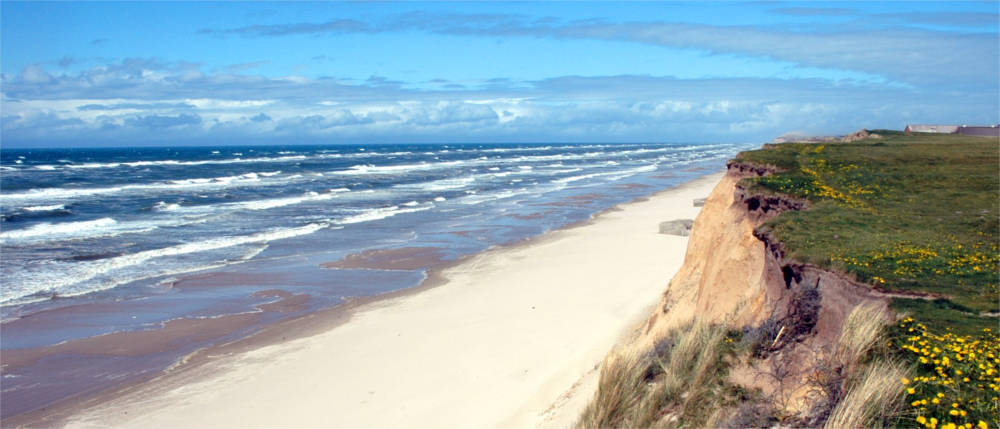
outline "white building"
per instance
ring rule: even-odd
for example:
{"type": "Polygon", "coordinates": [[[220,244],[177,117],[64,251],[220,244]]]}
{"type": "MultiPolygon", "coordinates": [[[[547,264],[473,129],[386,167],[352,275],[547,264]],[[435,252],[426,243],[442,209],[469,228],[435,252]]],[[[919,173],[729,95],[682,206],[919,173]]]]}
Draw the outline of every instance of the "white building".
{"type": "Polygon", "coordinates": [[[953,134],[958,132],[959,126],[957,125],[915,125],[907,125],[904,131],[908,133],[910,132],[931,133],[953,134]]]}

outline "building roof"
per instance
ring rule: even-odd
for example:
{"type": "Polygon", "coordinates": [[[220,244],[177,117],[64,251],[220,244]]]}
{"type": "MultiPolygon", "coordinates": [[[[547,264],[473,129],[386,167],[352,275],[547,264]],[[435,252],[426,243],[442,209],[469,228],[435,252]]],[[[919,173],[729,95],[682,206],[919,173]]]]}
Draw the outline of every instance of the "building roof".
{"type": "Polygon", "coordinates": [[[940,133],[945,133],[947,134],[956,133],[961,126],[955,125],[930,125],[916,124],[912,124],[907,126],[906,130],[910,132],[940,133]]]}
{"type": "Polygon", "coordinates": [[[957,133],[961,135],[991,137],[1000,137],[1000,126],[995,125],[993,126],[962,126],[958,128],[957,133]]]}

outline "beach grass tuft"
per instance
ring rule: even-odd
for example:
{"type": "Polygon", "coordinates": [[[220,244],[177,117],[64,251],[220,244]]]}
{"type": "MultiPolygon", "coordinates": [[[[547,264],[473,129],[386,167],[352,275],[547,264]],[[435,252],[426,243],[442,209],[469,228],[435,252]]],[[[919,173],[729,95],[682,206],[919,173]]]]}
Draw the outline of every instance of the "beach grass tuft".
{"type": "Polygon", "coordinates": [[[861,428],[894,426],[901,421],[904,406],[902,392],[898,387],[898,379],[910,376],[910,371],[901,359],[888,352],[887,341],[887,328],[891,319],[884,303],[875,301],[863,303],[855,307],[846,319],[837,343],[832,352],[818,359],[808,376],[813,406],[804,420],[808,427],[846,428],[861,428]]]}
{"type": "Polygon", "coordinates": [[[848,428],[877,428],[894,426],[902,408],[904,396],[902,391],[898,387],[899,381],[906,373],[903,365],[897,362],[889,362],[882,361],[868,365],[861,375],[848,389],[845,398],[837,404],[823,428],[835,429],[848,428]]]}
{"type": "Polygon", "coordinates": [[[597,392],[594,399],[585,409],[575,427],[580,428],[637,427],[643,428],[682,426],[703,427],[714,415],[715,411],[731,401],[739,390],[725,381],[733,351],[723,326],[699,322],[693,322],[670,333],[659,341],[653,350],[641,353],[626,351],[612,353],[602,365],[597,392]]]}
{"type": "Polygon", "coordinates": [[[864,360],[866,354],[875,346],[877,342],[885,338],[885,327],[890,319],[885,305],[879,302],[866,302],[857,306],[849,315],[843,325],[834,358],[842,365],[850,365],[864,360]]]}

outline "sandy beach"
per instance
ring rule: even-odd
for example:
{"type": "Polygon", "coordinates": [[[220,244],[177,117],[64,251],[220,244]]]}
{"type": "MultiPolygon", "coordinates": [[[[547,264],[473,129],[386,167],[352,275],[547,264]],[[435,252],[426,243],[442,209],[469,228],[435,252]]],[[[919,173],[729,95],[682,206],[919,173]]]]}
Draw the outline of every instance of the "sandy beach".
{"type": "Polygon", "coordinates": [[[611,348],[643,321],[684,259],[687,238],[657,232],[661,221],[695,218],[699,210],[691,201],[706,197],[721,177],[721,172],[610,210],[583,224],[549,233],[520,244],[496,248],[465,259],[432,275],[437,285],[353,308],[347,321],[312,335],[217,358],[131,389],[129,393],[78,412],[67,421],[71,427],[568,427],[594,392],[598,364],[611,348]]]}

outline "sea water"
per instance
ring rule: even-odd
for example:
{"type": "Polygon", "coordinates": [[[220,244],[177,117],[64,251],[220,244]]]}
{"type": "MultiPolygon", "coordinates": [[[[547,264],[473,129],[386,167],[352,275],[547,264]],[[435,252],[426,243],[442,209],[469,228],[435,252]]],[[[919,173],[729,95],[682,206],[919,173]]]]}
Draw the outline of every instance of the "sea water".
{"type": "Polygon", "coordinates": [[[77,393],[162,369],[193,350],[250,334],[260,326],[340,304],[344,300],[417,286],[428,274],[422,269],[327,269],[319,265],[367,250],[408,247],[436,249],[445,261],[533,236],[583,220],[610,207],[720,170],[726,160],[752,144],[408,144],[388,145],[279,146],[0,150],[0,329],[0,346],[5,350],[40,348],[115,332],[157,329],[170,320],[259,312],[258,323],[218,336],[178,343],[165,353],[137,356],[57,355],[29,367],[3,373],[6,417],[77,393]],[[260,312],[261,303],[273,301],[275,289],[309,297],[304,305],[276,312],[260,312]],[[185,279],[198,287],[172,287],[185,279]],[[214,273],[229,273],[229,277],[206,277],[214,273]]]}
{"type": "Polygon", "coordinates": [[[740,147],[736,145],[561,145],[439,145],[187,148],[4,150],[0,161],[2,185],[0,196],[0,246],[2,250],[0,305],[7,309],[15,305],[121,287],[136,281],[238,263],[261,256],[271,244],[323,232],[332,239],[326,251],[336,250],[338,238],[356,235],[406,216],[423,221],[369,240],[398,240],[400,235],[413,236],[408,241],[419,242],[423,234],[488,225],[498,229],[461,244],[463,248],[484,248],[512,237],[503,230],[520,227],[539,231],[580,218],[583,212],[598,210],[629,197],[629,191],[606,196],[608,200],[580,210],[552,210],[532,225],[495,221],[498,215],[535,212],[533,204],[616,182],[647,183],[651,177],[668,173],[676,184],[702,173],[697,167],[717,168],[740,147]]]}

